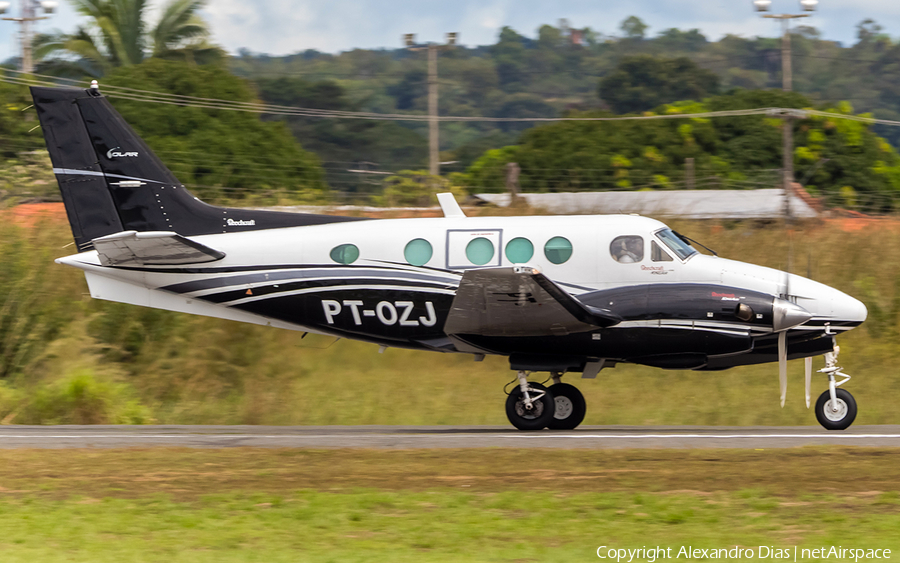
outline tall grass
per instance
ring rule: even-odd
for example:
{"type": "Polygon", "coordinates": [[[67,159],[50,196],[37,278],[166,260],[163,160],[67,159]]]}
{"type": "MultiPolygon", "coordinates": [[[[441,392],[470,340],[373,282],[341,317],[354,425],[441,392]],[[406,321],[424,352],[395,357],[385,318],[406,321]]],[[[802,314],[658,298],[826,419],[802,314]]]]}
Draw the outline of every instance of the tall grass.
{"type": "MultiPolygon", "coordinates": [[[[380,355],[374,345],[309,336],[303,340],[293,332],[91,300],[80,272],[53,263],[53,259],[72,252],[67,224],[45,221],[33,226],[16,226],[0,220],[4,260],[0,261],[0,401],[0,422],[15,423],[392,424],[505,424],[502,386],[513,377],[504,358],[491,358],[476,364],[471,357],[391,349],[380,355]]],[[[814,278],[864,300],[871,314],[865,326],[839,338],[842,365],[854,378],[848,385],[860,404],[858,423],[900,423],[895,404],[900,392],[900,379],[894,375],[900,355],[900,224],[885,220],[847,231],[837,223],[800,224],[790,232],[775,224],[671,222],[672,226],[717,250],[721,256],[783,269],[793,246],[792,272],[814,278]]],[[[714,372],[668,371],[622,364],[583,384],[574,374],[566,377],[584,391],[589,407],[586,424],[816,424],[802,400],[802,362],[791,362],[788,406],[779,408],[777,366],[765,365],[714,372]]],[[[814,397],[825,388],[824,379],[814,378],[814,397]]]]}

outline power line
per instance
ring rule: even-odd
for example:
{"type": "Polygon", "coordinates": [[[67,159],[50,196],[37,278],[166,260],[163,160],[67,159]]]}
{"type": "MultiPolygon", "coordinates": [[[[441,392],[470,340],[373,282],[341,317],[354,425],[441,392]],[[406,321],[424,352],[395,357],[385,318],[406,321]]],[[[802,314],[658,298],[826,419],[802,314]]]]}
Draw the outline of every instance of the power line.
{"type": "MultiPolygon", "coordinates": [[[[428,122],[429,115],[403,114],[385,114],[370,112],[357,112],[285,106],[253,102],[246,102],[163,93],[116,86],[105,86],[104,91],[108,97],[140,102],[157,103],[204,109],[214,109],[230,111],[241,111],[260,114],[305,117],[391,121],[428,122]]],[[[894,126],[900,126],[900,121],[889,120],[841,114],[808,109],[804,110],[792,108],[755,108],[749,109],[702,112],[600,117],[527,117],[523,118],[471,116],[438,116],[440,122],[521,123],[642,121],[664,119],[699,119],[761,115],[780,117],[787,114],[802,118],[812,115],[837,119],[844,119],[867,123],[894,126]]],[[[20,85],[35,85],[54,86],[54,83],[25,77],[2,77],[0,81],[20,85]]]]}

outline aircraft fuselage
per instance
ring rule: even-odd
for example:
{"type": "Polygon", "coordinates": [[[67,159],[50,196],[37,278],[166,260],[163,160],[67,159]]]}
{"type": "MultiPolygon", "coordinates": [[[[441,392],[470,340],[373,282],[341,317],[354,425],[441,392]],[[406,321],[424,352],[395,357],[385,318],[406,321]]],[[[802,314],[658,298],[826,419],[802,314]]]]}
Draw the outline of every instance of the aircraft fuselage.
{"type": "MultiPolygon", "coordinates": [[[[86,252],[60,261],[85,270],[93,297],[369,341],[383,346],[507,356],[526,362],[553,355],[576,371],[591,359],[639,363],[668,368],[717,369],[776,360],[773,304],[782,297],[808,311],[813,317],[788,333],[790,358],[819,355],[833,348],[833,335],[862,323],[867,312],[858,300],[823,284],[772,269],[697,253],[680,240],[673,243],[671,231],[661,222],[638,216],[603,215],[566,217],[487,217],[378,220],[197,236],[193,240],[223,251],[226,257],[209,265],[128,267],[102,266],[96,252],[86,252]],[[539,271],[584,304],[616,312],[622,320],[611,327],[577,331],[563,330],[540,336],[523,336],[512,333],[447,335],[444,331],[464,271],[512,266],[526,265],[539,271]],[[791,295],[782,295],[786,284],[791,295]]],[[[528,298],[510,294],[509,300],[528,298]]]]}

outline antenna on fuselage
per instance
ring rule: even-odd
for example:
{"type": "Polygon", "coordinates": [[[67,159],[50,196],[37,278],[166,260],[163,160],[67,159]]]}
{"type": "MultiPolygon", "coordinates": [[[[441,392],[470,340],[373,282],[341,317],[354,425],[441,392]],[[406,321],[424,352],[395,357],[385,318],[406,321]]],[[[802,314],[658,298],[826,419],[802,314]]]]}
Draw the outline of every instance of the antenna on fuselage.
{"type": "Polygon", "coordinates": [[[465,213],[462,210],[452,193],[441,193],[437,195],[438,201],[445,217],[466,217],[465,213]]]}

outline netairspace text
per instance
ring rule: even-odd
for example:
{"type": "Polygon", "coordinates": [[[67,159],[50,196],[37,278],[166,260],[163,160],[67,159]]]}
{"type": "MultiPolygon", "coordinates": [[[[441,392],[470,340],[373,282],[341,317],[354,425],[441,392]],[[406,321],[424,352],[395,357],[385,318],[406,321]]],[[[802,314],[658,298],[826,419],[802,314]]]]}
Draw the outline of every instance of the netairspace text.
{"type": "Polygon", "coordinates": [[[795,546],[788,547],[760,546],[755,548],[736,546],[729,548],[695,548],[691,546],[667,547],[618,548],[601,545],[596,551],[598,558],[614,560],[618,563],[630,563],[634,561],[645,561],[653,563],[659,559],[770,559],[794,561],[813,559],[830,559],[855,562],[871,559],[891,559],[891,549],[832,546],[810,548],[795,546]]]}

